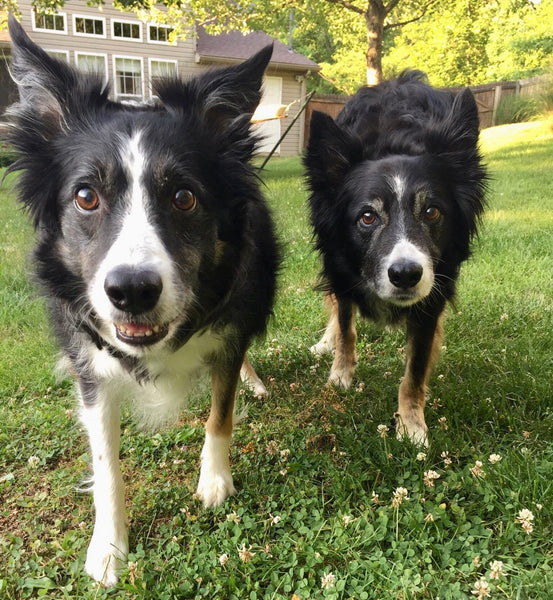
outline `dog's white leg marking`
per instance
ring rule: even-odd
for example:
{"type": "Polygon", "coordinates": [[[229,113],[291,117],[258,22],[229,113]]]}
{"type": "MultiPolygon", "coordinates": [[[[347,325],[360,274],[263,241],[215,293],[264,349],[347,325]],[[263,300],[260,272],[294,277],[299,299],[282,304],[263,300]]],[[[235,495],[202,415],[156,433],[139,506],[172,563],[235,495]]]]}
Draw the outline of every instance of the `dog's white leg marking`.
{"type": "Polygon", "coordinates": [[[212,401],[210,415],[206,424],[206,437],[201,456],[201,468],[197,494],[206,507],[219,505],[229,496],[235,493],[234,485],[230,468],[229,452],[233,428],[233,412],[236,389],[240,368],[240,362],[245,353],[236,357],[231,357],[229,362],[216,363],[213,367],[212,374],[212,401]]]}
{"type": "Polygon", "coordinates": [[[92,538],[88,549],[85,570],[92,578],[106,586],[116,585],[121,569],[126,566],[128,547],[128,524],[125,508],[124,487],[119,462],[120,418],[119,404],[105,394],[100,394],[93,406],[84,405],[82,411],[82,420],[88,433],[92,455],[93,475],[93,493],[95,513],[95,523],[92,538]]]}
{"type": "Polygon", "coordinates": [[[336,307],[337,302],[335,298],[332,294],[327,294],[325,297],[325,304],[328,308],[330,313],[328,324],[322,337],[318,343],[310,347],[310,352],[317,357],[322,356],[325,354],[331,354],[334,352],[336,345],[336,336],[338,335],[339,329],[337,306],[336,307]]]}
{"type": "Polygon", "coordinates": [[[352,383],[355,370],[357,364],[356,345],[357,336],[355,323],[356,315],[356,308],[351,302],[344,300],[334,302],[333,309],[336,314],[335,318],[337,323],[336,334],[336,346],[333,363],[331,369],[329,379],[329,383],[348,390],[352,383]]]}
{"type": "Polygon", "coordinates": [[[205,507],[217,506],[223,503],[227,497],[234,494],[235,490],[232,476],[230,468],[229,453],[231,440],[231,436],[215,436],[206,431],[206,436],[201,455],[201,467],[199,481],[197,490],[197,494],[203,502],[205,507]]]}
{"type": "Polygon", "coordinates": [[[269,394],[265,386],[257,374],[255,370],[249,361],[247,354],[246,353],[240,372],[241,380],[253,394],[256,398],[267,398],[269,394]]]}

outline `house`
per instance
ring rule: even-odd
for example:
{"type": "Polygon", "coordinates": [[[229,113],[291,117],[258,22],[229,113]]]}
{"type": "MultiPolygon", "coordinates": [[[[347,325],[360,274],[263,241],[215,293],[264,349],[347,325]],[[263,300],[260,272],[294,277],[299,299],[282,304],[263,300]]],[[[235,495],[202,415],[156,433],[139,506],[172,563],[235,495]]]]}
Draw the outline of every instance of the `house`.
{"type": "MultiPolygon", "coordinates": [[[[112,82],[112,94],[115,99],[147,101],[154,97],[151,80],[161,75],[177,73],[185,78],[214,67],[235,64],[242,61],[269,43],[274,43],[274,53],[265,77],[262,104],[291,105],[284,120],[276,119],[258,124],[265,139],[260,151],[269,152],[278,140],[284,128],[294,117],[301,107],[306,95],[306,78],[320,69],[316,63],[262,32],[255,32],[245,36],[236,31],[211,37],[200,27],[184,40],[180,39],[173,44],[169,42],[170,26],[140,21],[134,13],[119,11],[108,2],[100,7],[89,7],[83,1],[67,0],[60,11],[47,14],[34,12],[30,0],[21,0],[19,4],[22,25],[34,41],[55,57],[66,61],[84,71],[98,71],[112,82]]],[[[303,114],[291,129],[277,151],[282,156],[298,154],[303,149],[304,119],[303,114]]],[[[9,77],[7,60],[1,60],[0,65],[0,110],[18,98],[15,88],[9,77]]],[[[9,36],[4,30],[0,34],[0,53],[9,58],[9,36]]]]}

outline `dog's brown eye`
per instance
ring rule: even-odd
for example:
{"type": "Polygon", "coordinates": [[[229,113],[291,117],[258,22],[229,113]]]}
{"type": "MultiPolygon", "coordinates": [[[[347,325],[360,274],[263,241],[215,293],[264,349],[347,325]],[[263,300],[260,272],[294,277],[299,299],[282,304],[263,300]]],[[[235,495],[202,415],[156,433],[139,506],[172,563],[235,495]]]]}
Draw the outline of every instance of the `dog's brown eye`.
{"type": "Polygon", "coordinates": [[[440,210],[436,207],[432,206],[426,209],[425,213],[425,217],[427,221],[433,222],[437,220],[438,220],[441,215],[441,214],[440,210]]]}
{"type": "Polygon", "coordinates": [[[181,211],[191,211],[195,209],[197,204],[197,200],[194,194],[189,190],[178,190],[174,195],[172,201],[173,206],[177,209],[181,211]]]}
{"type": "Polygon", "coordinates": [[[372,225],[376,222],[377,218],[377,217],[376,213],[369,211],[368,211],[362,214],[361,221],[363,225],[368,226],[372,225]]]}
{"type": "Polygon", "coordinates": [[[98,208],[100,202],[98,194],[94,190],[90,188],[82,188],[77,191],[74,199],[76,206],[80,209],[84,211],[92,211],[98,208]]]}

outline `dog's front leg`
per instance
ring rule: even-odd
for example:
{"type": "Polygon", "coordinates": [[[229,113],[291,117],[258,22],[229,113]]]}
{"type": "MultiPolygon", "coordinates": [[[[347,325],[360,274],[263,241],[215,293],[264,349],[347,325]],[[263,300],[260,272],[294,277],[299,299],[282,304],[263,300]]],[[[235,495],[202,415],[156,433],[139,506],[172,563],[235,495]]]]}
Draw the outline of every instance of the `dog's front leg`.
{"type": "Polygon", "coordinates": [[[350,300],[340,299],[336,299],[331,306],[332,314],[331,312],[330,323],[334,320],[337,324],[335,341],[336,341],[334,358],[329,378],[329,382],[339,387],[347,389],[351,386],[355,369],[357,364],[356,346],[357,336],[355,321],[356,317],[356,307],[350,300]]]}
{"type": "Polygon", "coordinates": [[[396,415],[397,432],[398,438],[409,438],[414,444],[423,445],[428,445],[427,430],[424,414],[427,384],[432,368],[438,357],[442,338],[442,319],[440,313],[437,317],[429,314],[419,313],[408,319],[407,328],[406,369],[399,390],[399,403],[396,415]]]}
{"type": "Polygon", "coordinates": [[[118,401],[108,395],[105,391],[97,388],[92,398],[89,389],[80,393],[83,399],[81,417],[88,434],[92,456],[93,474],[92,488],[94,501],[95,515],[94,530],[87,554],[85,569],[88,574],[103,585],[112,586],[116,584],[120,572],[126,565],[128,546],[128,524],[125,507],[124,487],[119,462],[120,428],[120,409],[118,401]]]}
{"type": "Polygon", "coordinates": [[[197,494],[206,507],[216,506],[224,502],[227,497],[235,493],[232,476],[230,468],[229,453],[233,427],[233,412],[237,383],[240,371],[241,360],[235,360],[215,363],[212,372],[212,401],[210,415],[206,424],[206,436],[201,455],[201,467],[197,494]]]}

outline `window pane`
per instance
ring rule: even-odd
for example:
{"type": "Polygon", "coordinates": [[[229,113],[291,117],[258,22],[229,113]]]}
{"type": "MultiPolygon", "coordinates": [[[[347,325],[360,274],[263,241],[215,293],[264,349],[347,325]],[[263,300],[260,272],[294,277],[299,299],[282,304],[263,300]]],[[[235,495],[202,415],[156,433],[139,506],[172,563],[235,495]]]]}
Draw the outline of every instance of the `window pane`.
{"type": "Polygon", "coordinates": [[[176,67],[175,63],[167,61],[151,60],[151,76],[152,78],[172,76],[176,75],[176,67]]]}
{"type": "Polygon", "coordinates": [[[141,64],[139,60],[135,59],[117,58],[116,61],[116,92],[119,94],[134,95],[141,96],[141,64]]]}

